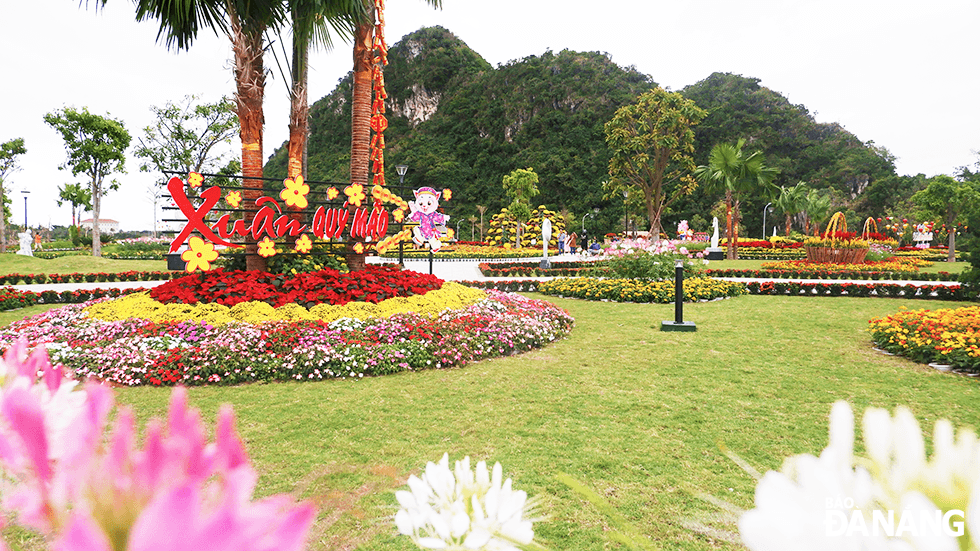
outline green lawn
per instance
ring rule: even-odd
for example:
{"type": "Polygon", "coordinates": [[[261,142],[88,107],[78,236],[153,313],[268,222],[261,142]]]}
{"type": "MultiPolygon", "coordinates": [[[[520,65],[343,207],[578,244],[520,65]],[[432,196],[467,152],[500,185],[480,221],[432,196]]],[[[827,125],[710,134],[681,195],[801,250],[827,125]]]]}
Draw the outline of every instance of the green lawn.
{"type": "Polygon", "coordinates": [[[51,259],[43,259],[14,254],[13,253],[0,254],[0,274],[26,274],[30,273],[39,274],[88,273],[103,272],[110,273],[132,271],[167,271],[166,260],[114,260],[81,255],[59,257],[51,259]]]}
{"type": "MultiPolygon", "coordinates": [[[[834,400],[849,400],[856,408],[909,406],[919,419],[951,418],[955,425],[980,427],[978,380],[947,374],[872,351],[865,329],[868,319],[906,308],[958,307],[963,304],[891,299],[745,296],[734,299],[685,306],[685,319],[697,323],[697,333],[659,332],[660,321],[673,318],[673,306],[592,302],[548,298],[572,312],[578,323],[569,338],[530,354],[478,363],[462,369],[413,373],[361,380],[190,389],[191,400],[212,423],[220,403],[233,403],[239,417],[238,427],[261,474],[260,494],[295,490],[322,507],[311,549],[411,549],[409,541],[393,536],[394,491],[407,476],[443,455],[500,461],[517,488],[542,496],[551,519],[538,525],[536,531],[554,550],[597,550],[611,548],[604,535],[610,521],[555,478],[566,472],[611,501],[642,534],[664,549],[739,548],[684,527],[720,511],[697,496],[701,491],[745,508],[751,505],[755,482],[718,449],[723,444],[761,470],[778,468],[785,456],[819,452],[827,444],[827,417],[834,400]]],[[[119,401],[133,406],[141,420],[165,413],[169,389],[119,389],[119,401]]]]}

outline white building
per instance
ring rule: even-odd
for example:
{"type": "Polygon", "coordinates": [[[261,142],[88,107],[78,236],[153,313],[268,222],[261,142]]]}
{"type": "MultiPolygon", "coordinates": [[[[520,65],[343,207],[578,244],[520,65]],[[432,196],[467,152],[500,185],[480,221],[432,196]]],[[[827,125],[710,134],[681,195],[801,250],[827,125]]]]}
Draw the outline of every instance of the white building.
{"type": "MultiPolygon", "coordinates": [[[[118,233],[120,229],[118,221],[106,218],[100,218],[99,223],[100,233],[118,233]]],[[[88,230],[91,231],[93,227],[93,218],[79,221],[79,226],[88,230]]]]}

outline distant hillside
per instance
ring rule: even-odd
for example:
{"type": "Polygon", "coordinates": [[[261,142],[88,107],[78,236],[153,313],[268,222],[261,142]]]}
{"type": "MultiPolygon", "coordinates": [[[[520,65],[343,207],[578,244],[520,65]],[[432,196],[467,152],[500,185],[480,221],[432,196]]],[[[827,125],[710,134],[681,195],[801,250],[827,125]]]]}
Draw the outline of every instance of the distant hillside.
{"type": "MultiPolygon", "coordinates": [[[[445,208],[456,219],[477,214],[476,205],[486,205],[493,214],[508,202],[500,180],[513,169],[531,167],[539,174],[541,195],[533,201],[557,211],[568,210],[578,218],[599,207],[597,219],[588,223],[590,228],[604,232],[622,228],[623,206],[621,199],[603,200],[600,183],[607,178],[608,153],[602,128],[618,109],[657,84],[648,76],[613,63],[606,55],[594,52],[550,51],[493,67],[445,28],[431,27],[413,32],[391,47],[385,77],[389,96],[386,165],[389,183],[397,183],[395,164],[409,165],[406,185],[453,189],[454,198],[445,208]]],[[[779,183],[792,185],[802,179],[855,197],[874,180],[894,173],[894,164],[885,151],[864,143],[838,125],[817,124],[804,106],[792,105],[784,96],[759,85],[758,79],[718,73],[680,91],[710,113],[696,130],[698,163],[704,163],[713,144],[746,137],[748,150],[763,149],[768,163],[783,170],[779,183]]],[[[309,178],[345,182],[349,174],[351,74],[331,93],[310,106],[309,178]]],[[[717,197],[698,191],[669,214],[665,227],[696,214],[706,218],[717,197]]],[[[268,176],[285,177],[285,145],[275,152],[266,167],[268,176]]],[[[754,224],[758,204],[745,208],[746,224],[754,224]]]]}

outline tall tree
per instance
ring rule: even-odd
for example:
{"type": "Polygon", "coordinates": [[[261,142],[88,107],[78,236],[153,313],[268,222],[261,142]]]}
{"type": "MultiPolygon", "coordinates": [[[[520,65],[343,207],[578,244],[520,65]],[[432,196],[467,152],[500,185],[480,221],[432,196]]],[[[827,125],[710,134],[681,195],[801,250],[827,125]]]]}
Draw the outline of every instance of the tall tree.
{"type": "Polygon", "coordinates": [[[521,246],[522,225],[527,222],[531,214],[530,201],[539,194],[538,183],[540,179],[531,167],[526,169],[516,169],[509,174],[503,177],[503,187],[506,193],[512,200],[508,208],[509,212],[515,219],[517,223],[517,247],[521,246]]]}
{"type": "Polygon", "coordinates": [[[658,87],[641,95],[636,103],[621,107],[605,126],[606,141],[612,151],[609,163],[609,180],[603,185],[608,197],[619,197],[623,191],[633,187],[642,190],[652,236],[659,238],[661,227],[661,217],[666,206],[694,190],[697,184],[690,174],[695,168],[694,157],[694,128],[705,116],[706,112],[678,93],[668,92],[658,87]]]}
{"type": "MultiPolygon", "coordinates": [[[[242,148],[242,171],[246,203],[246,224],[250,223],[257,208],[255,202],[262,194],[263,159],[262,146],[264,115],[263,107],[265,83],[263,38],[265,30],[276,25],[284,19],[284,7],[281,0],[135,0],[137,21],[154,19],[159,22],[158,39],[165,37],[166,47],[185,51],[190,47],[202,27],[216,32],[225,32],[231,40],[234,58],[234,70],[237,92],[235,98],[242,148]]],[[[265,259],[257,255],[257,244],[248,242],[245,248],[247,269],[264,271],[266,267],[265,259]]],[[[101,6],[109,0],[97,0],[101,6]]]]}
{"type": "Polygon", "coordinates": [[[77,219],[76,214],[80,214],[80,209],[88,210],[92,210],[92,199],[91,190],[84,187],[79,183],[72,183],[63,185],[58,187],[59,197],[56,202],[59,207],[66,203],[70,204],[72,213],[72,226],[77,226],[77,219]]]}
{"type": "Polygon", "coordinates": [[[761,152],[757,151],[747,155],[743,151],[745,140],[741,139],[735,144],[720,143],[714,146],[710,152],[708,164],[697,167],[694,175],[710,190],[724,190],[726,205],[727,249],[726,255],[729,260],[737,259],[737,245],[738,233],[737,229],[740,217],[740,204],[743,197],[756,192],[767,192],[772,190],[772,181],[778,173],[777,169],[766,166],[761,152]]]}
{"type": "Polygon", "coordinates": [[[6,203],[7,201],[5,184],[8,177],[19,169],[17,162],[17,157],[26,153],[23,138],[16,138],[0,144],[0,253],[6,252],[6,203]]]}
{"type": "Polygon", "coordinates": [[[106,181],[107,177],[116,172],[125,172],[125,151],[130,145],[131,137],[121,121],[92,114],[85,107],[80,111],[73,108],[66,108],[44,115],[45,122],[61,134],[65,143],[68,159],[59,169],[69,169],[75,177],[82,173],[89,178],[92,201],[93,225],[92,233],[93,241],[93,256],[101,258],[101,247],[99,221],[102,195],[107,191],[119,189],[119,182],[115,180],[106,181]]]}
{"type": "Polygon", "coordinates": [[[239,125],[233,102],[225,98],[213,103],[199,103],[200,96],[187,95],[178,103],[168,101],[164,107],[151,106],[155,119],[154,124],[143,128],[143,136],[137,138],[137,147],[133,153],[144,161],[139,167],[141,172],[156,172],[160,174],[159,182],[165,184],[170,176],[162,175],[163,171],[182,170],[185,176],[190,172],[215,172],[221,168],[226,152],[217,150],[222,144],[229,145],[237,132],[239,125]]]}
{"type": "Polygon", "coordinates": [[[980,183],[972,180],[959,181],[947,175],[939,175],[930,179],[926,188],[912,196],[912,202],[926,214],[942,219],[948,231],[948,253],[947,262],[955,262],[955,245],[956,223],[971,212],[980,207],[980,183]]]}
{"type": "Polygon", "coordinates": [[[789,187],[780,187],[780,192],[775,204],[784,213],[785,219],[785,232],[786,238],[790,236],[792,217],[804,210],[807,195],[809,189],[805,182],[799,182],[795,186],[789,187]]]}

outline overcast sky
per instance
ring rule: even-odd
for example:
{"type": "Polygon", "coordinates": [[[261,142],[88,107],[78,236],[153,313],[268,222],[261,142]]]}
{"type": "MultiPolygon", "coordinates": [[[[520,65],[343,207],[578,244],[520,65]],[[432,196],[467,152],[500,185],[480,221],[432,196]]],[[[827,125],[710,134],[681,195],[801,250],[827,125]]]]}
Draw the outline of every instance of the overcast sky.
{"type": "MultiPolygon", "coordinates": [[[[617,65],[634,66],[663,86],[676,91],[719,70],[761,79],[761,84],[786,96],[792,103],[805,105],[819,122],[838,122],[865,142],[872,141],[896,155],[899,174],[952,174],[958,167],[975,163],[980,143],[980,109],[978,105],[980,44],[974,32],[980,19],[980,2],[973,0],[669,0],[624,0],[602,3],[573,0],[443,0],[443,9],[434,10],[421,0],[388,0],[386,13],[388,45],[423,26],[442,25],[494,65],[551,50],[606,51],[617,65]]],[[[229,39],[204,31],[189,52],[175,53],[156,41],[156,23],[135,23],[133,4],[127,0],[111,0],[105,10],[83,9],[77,0],[0,0],[0,51],[4,51],[0,143],[22,136],[27,150],[6,185],[13,200],[13,222],[24,222],[24,189],[29,190],[27,212],[30,225],[70,225],[70,208],[55,206],[58,185],[82,180],[56,168],[66,159],[62,138],[42,121],[45,114],[69,105],[122,120],[135,139],[152,120],[150,109],[195,93],[210,102],[234,93],[229,39]]],[[[138,161],[130,153],[121,189],[104,197],[102,217],[118,220],[124,230],[150,230],[154,216],[145,192],[155,176],[138,172],[138,161]]],[[[288,89],[270,56],[265,65],[273,71],[266,87],[264,156],[288,139],[288,89]]],[[[310,103],[330,92],[352,67],[350,44],[339,42],[332,52],[315,52],[311,59],[310,103]]]]}

